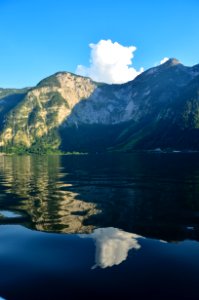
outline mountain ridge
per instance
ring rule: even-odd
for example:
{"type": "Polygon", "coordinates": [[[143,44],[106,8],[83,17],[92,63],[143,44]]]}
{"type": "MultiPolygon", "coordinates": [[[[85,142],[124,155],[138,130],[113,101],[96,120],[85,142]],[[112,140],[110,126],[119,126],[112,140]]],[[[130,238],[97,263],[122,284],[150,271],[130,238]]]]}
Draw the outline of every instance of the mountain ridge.
{"type": "Polygon", "coordinates": [[[192,67],[183,66],[177,59],[171,58],[163,64],[149,69],[140,74],[132,81],[121,84],[112,84],[98,83],[89,78],[63,71],[54,74],[42,80],[34,87],[21,90],[12,90],[13,96],[21,95],[11,106],[7,104],[6,96],[1,98],[1,88],[0,92],[0,109],[4,111],[1,120],[0,146],[2,151],[31,151],[36,153],[60,150],[65,151],[80,151],[92,152],[112,150],[123,151],[128,151],[158,148],[170,148],[185,149],[189,148],[199,149],[199,142],[178,143],[173,141],[195,130],[194,139],[198,140],[199,114],[198,102],[199,104],[199,64],[192,67]],[[6,104],[10,109],[5,109],[6,104]],[[165,136],[164,143],[162,136],[165,136]]]}

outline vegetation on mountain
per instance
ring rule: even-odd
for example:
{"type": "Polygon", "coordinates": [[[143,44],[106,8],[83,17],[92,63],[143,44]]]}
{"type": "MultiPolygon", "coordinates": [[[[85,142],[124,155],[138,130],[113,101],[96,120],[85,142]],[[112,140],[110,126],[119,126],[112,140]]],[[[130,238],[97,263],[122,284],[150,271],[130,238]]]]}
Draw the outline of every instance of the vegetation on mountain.
{"type": "Polygon", "coordinates": [[[19,90],[15,89],[0,89],[0,147],[2,152],[19,153],[34,153],[38,154],[68,152],[72,153],[76,152],[81,153],[112,151],[121,151],[130,152],[134,150],[147,150],[159,148],[164,149],[191,150],[199,150],[199,65],[192,67],[186,67],[173,58],[164,64],[145,71],[132,81],[125,84],[117,85],[97,84],[90,79],[65,72],[59,72],[41,81],[36,87],[19,90]]]}

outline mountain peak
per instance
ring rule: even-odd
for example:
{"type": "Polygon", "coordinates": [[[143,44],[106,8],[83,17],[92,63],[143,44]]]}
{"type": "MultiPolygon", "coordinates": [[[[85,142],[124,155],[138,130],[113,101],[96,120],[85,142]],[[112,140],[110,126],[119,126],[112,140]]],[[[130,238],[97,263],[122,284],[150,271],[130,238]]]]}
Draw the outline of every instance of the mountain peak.
{"type": "Polygon", "coordinates": [[[75,74],[71,72],[61,71],[59,71],[54,74],[47,77],[40,81],[37,85],[37,87],[47,87],[52,86],[56,87],[61,88],[63,82],[67,83],[65,82],[76,81],[86,81],[93,82],[89,77],[85,77],[78,75],[75,74]]]}
{"type": "Polygon", "coordinates": [[[181,65],[181,63],[178,59],[174,58],[171,58],[169,59],[162,65],[166,66],[170,66],[181,65]]]}

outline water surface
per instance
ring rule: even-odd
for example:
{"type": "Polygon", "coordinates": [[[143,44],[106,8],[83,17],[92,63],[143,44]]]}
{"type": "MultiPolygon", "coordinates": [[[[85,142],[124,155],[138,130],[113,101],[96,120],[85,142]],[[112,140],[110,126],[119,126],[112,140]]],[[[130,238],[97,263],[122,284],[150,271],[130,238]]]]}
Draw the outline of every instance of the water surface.
{"type": "Polygon", "coordinates": [[[85,296],[90,299],[113,297],[117,299],[140,299],[144,298],[163,299],[198,299],[199,255],[199,155],[186,153],[140,153],[142,154],[75,156],[0,156],[0,295],[6,299],[75,299],[85,296]]]}

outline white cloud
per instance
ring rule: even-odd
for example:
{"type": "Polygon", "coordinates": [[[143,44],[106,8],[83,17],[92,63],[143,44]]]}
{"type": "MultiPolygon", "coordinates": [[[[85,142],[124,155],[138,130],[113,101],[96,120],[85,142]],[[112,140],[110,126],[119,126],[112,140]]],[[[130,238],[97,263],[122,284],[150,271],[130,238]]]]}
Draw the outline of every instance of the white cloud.
{"type": "Polygon", "coordinates": [[[96,44],[90,44],[89,47],[91,48],[90,61],[90,66],[86,67],[82,65],[77,65],[76,73],[83,76],[87,76],[98,82],[113,83],[124,83],[128,81],[132,80],[143,71],[143,67],[138,71],[132,67],[132,60],[134,56],[134,52],[137,47],[133,46],[126,47],[116,42],[112,42],[111,40],[101,40],[96,44]]]}
{"type": "Polygon", "coordinates": [[[160,64],[164,64],[165,62],[169,60],[169,58],[168,57],[164,57],[160,62],[160,64]]]}

